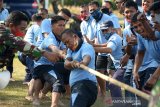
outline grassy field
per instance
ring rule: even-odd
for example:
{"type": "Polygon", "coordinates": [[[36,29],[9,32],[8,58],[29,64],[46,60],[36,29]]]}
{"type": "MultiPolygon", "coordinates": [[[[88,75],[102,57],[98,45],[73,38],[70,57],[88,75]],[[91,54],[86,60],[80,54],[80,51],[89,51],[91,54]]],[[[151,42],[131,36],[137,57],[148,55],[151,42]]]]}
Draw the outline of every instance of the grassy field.
{"type": "MultiPolygon", "coordinates": [[[[14,82],[10,81],[9,85],[6,88],[2,90],[0,90],[0,107],[12,107],[10,106],[15,107],[33,107],[32,102],[26,100],[25,97],[27,94],[27,85],[22,85],[25,74],[25,70],[24,69],[25,67],[21,64],[17,58],[15,58],[14,61],[14,70],[13,77],[15,80],[14,82]]],[[[41,101],[41,106],[39,107],[49,107],[51,102],[51,101],[50,97],[51,95],[52,94],[48,93],[48,98],[41,101]]],[[[105,105],[101,102],[99,98],[98,98],[96,102],[93,107],[107,107],[107,105],[105,105]]],[[[62,102],[65,103],[66,106],[64,107],[69,107],[69,100],[67,99],[62,98],[62,102]]]]}

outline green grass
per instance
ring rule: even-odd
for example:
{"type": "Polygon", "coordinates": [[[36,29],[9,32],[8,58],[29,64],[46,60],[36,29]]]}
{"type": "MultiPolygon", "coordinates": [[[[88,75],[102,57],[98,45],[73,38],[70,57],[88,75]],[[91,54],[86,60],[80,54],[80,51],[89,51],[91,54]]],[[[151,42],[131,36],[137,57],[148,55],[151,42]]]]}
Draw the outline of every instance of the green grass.
{"type": "MultiPolygon", "coordinates": [[[[25,75],[25,67],[21,64],[17,58],[17,56],[14,60],[14,69],[13,78],[17,81],[12,82],[12,80],[5,89],[1,90],[0,91],[0,107],[33,107],[32,102],[26,100],[25,97],[27,94],[27,87],[28,89],[27,85],[23,85],[22,83],[25,75]]],[[[47,93],[49,94],[46,96],[50,97],[46,99],[41,101],[41,106],[39,107],[49,107],[51,103],[51,93],[47,93]]],[[[96,102],[93,106],[94,107],[107,107],[107,105],[103,105],[99,98],[98,98],[96,102]]],[[[66,107],[69,107],[69,100],[64,98],[63,97],[62,102],[65,103],[66,107]]]]}

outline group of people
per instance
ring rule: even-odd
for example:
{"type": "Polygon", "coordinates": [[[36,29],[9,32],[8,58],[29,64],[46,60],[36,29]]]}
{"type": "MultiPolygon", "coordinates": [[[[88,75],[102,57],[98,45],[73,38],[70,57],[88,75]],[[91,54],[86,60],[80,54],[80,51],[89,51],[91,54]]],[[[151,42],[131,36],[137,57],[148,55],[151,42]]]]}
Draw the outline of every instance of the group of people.
{"type": "MultiPolygon", "coordinates": [[[[18,11],[11,12],[5,20],[5,25],[0,27],[0,44],[4,47],[2,52],[8,53],[9,52],[14,54],[15,50],[18,51],[18,58],[26,67],[26,75],[25,80],[28,84],[28,93],[25,99],[32,101],[34,105],[40,105],[40,99],[46,96],[46,95],[50,90],[52,93],[51,107],[57,107],[62,104],[60,99],[63,94],[70,97],[70,107],[90,107],[95,103],[97,96],[101,98],[102,103],[108,104],[112,101],[112,107],[137,106],[146,107],[148,103],[147,101],[126,90],[123,98],[123,96],[121,88],[98,77],[80,68],[80,64],[82,64],[96,70],[117,80],[136,88],[149,94],[152,89],[158,80],[160,75],[160,19],[160,1],[148,0],[142,0],[142,12],[138,11],[138,6],[136,2],[132,0],[115,0],[115,2],[120,14],[124,14],[124,28],[123,31],[119,23],[119,18],[112,11],[113,3],[109,0],[104,0],[101,7],[97,1],[92,1],[88,4],[82,5],[80,7],[80,16],[81,22],[79,26],[81,31],[77,31],[70,29],[66,29],[65,27],[72,15],[68,9],[64,8],[58,11],[58,13],[52,17],[48,18],[48,10],[43,8],[39,9],[37,13],[33,15],[32,20],[33,24],[25,31],[29,21],[26,15],[18,11]],[[106,95],[106,90],[110,90],[111,98],[106,95]],[[121,103],[124,99],[126,103],[121,103]],[[130,99],[130,104],[126,101],[130,99]],[[22,39],[23,35],[25,39],[22,39]],[[10,42],[3,42],[8,41],[10,42]]],[[[6,59],[11,57],[3,53],[0,57],[3,57],[4,66],[8,63],[6,59]]]]}

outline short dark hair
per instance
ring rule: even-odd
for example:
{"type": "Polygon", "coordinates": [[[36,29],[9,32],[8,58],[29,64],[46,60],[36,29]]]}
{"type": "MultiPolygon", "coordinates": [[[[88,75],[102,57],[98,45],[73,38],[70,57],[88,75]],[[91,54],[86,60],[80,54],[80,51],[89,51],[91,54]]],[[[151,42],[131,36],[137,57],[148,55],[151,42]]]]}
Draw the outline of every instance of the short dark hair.
{"type": "Polygon", "coordinates": [[[71,17],[71,13],[68,9],[64,8],[62,8],[58,13],[62,12],[63,13],[69,17],[71,17]]]}
{"type": "Polygon", "coordinates": [[[112,9],[113,7],[113,3],[112,2],[108,0],[104,0],[104,2],[109,3],[111,7],[112,9]]]}
{"type": "Polygon", "coordinates": [[[74,33],[75,35],[76,33],[74,30],[70,29],[66,29],[62,32],[61,37],[65,34],[68,34],[66,35],[72,37],[74,33]]]}
{"type": "Polygon", "coordinates": [[[80,5],[80,9],[81,8],[88,6],[87,4],[84,4],[80,5]]]}
{"type": "Polygon", "coordinates": [[[138,6],[137,3],[131,0],[128,0],[124,5],[125,9],[126,8],[134,7],[137,11],[138,10],[138,6]]]}
{"type": "Polygon", "coordinates": [[[6,25],[9,26],[10,23],[14,23],[12,24],[16,26],[19,25],[20,25],[21,21],[27,21],[25,22],[29,23],[29,19],[23,12],[19,11],[14,11],[10,13],[6,21],[6,25]]]}
{"type": "Polygon", "coordinates": [[[53,16],[51,20],[51,23],[52,25],[58,22],[59,21],[64,20],[65,22],[65,19],[61,16],[53,16]]]}
{"type": "Polygon", "coordinates": [[[62,32],[61,37],[61,39],[63,34],[68,34],[66,35],[72,37],[74,34],[78,36],[77,37],[81,38],[82,36],[81,32],[78,32],[72,29],[66,29],[62,32]]]}
{"type": "Polygon", "coordinates": [[[41,8],[38,10],[43,11],[45,11],[48,15],[48,10],[44,8],[41,8]]]}
{"type": "Polygon", "coordinates": [[[92,1],[88,4],[91,5],[96,5],[99,9],[100,5],[98,1],[92,1]]]}
{"type": "Polygon", "coordinates": [[[39,21],[43,20],[42,16],[38,14],[33,14],[32,17],[32,21],[39,21]]]}

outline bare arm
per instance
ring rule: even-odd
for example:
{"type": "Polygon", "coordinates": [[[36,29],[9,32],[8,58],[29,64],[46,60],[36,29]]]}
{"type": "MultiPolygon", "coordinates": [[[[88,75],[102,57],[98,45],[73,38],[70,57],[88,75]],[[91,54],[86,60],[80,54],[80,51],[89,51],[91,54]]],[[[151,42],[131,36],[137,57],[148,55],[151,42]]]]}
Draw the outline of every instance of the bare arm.
{"type": "Polygon", "coordinates": [[[121,28],[116,28],[118,29],[115,29],[118,35],[120,35],[122,38],[122,33],[121,28]]]}
{"type": "Polygon", "coordinates": [[[83,60],[79,63],[81,64],[85,64],[83,65],[88,66],[89,62],[90,62],[91,58],[89,55],[85,55],[83,58],[83,60]]]}
{"type": "Polygon", "coordinates": [[[137,73],[139,68],[140,68],[141,65],[143,61],[143,56],[144,58],[145,51],[138,51],[135,58],[135,62],[134,66],[133,73],[136,72],[137,73]]]}
{"type": "Polygon", "coordinates": [[[95,37],[93,40],[89,40],[89,38],[85,35],[83,35],[83,39],[88,43],[92,45],[95,43],[95,37]]]}
{"type": "Polygon", "coordinates": [[[132,52],[131,49],[132,51],[132,46],[131,45],[127,45],[125,48],[125,50],[126,54],[130,56],[132,52]]]}
{"type": "Polygon", "coordinates": [[[70,61],[72,60],[67,58],[65,61],[65,65],[64,65],[66,69],[72,70],[71,69],[79,68],[80,64],[82,64],[86,66],[88,66],[89,63],[91,59],[92,58],[88,55],[86,55],[82,58],[84,59],[80,62],[74,61],[76,60],[70,61]]]}
{"type": "Polygon", "coordinates": [[[65,58],[66,54],[66,51],[64,50],[60,50],[57,46],[51,45],[50,44],[49,49],[53,52],[59,54],[59,57],[64,58],[65,58]]]}
{"type": "Polygon", "coordinates": [[[127,63],[128,61],[130,56],[126,53],[121,59],[120,61],[121,67],[124,67],[127,63]]]}
{"type": "Polygon", "coordinates": [[[138,83],[140,80],[138,73],[138,69],[139,69],[142,63],[145,52],[146,51],[138,51],[135,58],[134,68],[133,71],[133,75],[137,88],[139,88],[139,83],[138,83]]]}
{"type": "Polygon", "coordinates": [[[160,76],[160,65],[156,70],[152,76],[153,78],[158,79],[160,76]]]}
{"type": "Polygon", "coordinates": [[[105,44],[93,44],[94,47],[107,47],[107,43],[103,43],[105,44]]]}
{"type": "Polygon", "coordinates": [[[131,55],[132,51],[132,47],[137,44],[137,40],[136,36],[132,34],[131,37],[127,35],[126,36],[126,40],[128,44],[127,45],[125,48],[125,52],[129,55],[131,55]]]}
{"type": "Polygon", "coordinates": [[[64,63],[64,67],[69,70],[73,69],[71,63],[72,59],[71,58],[67,58],[64,63]]]}
{"type": "Polygon", "coordinates": [[[146,82],[144,87],[146,87],[152,89],[156,83],[160,76],[160,66],[159,66],[154,73],[147,81],[148,82],[146,82]]]}
{"type": "Polygon", "coordinates": [[[95,52],[104,53],[112,53],[112,49],[111,48],[103,47],[94,47],[95,51],[95,52]]]}
{"type": "Polygon", "coordinates": [[[48,59],[49,61],[53,62],[57,62],[60,58],[59,59],[59,54],[51,52],[44,51],[43,53],[42,51],[42,55],[48,59]]]}
{"type": "Polygon", "coordinates": [[[83,35],[84,40],[88,41],[86,42],[89,43],[89,41],[90,41],[86,35],[83,35]]]}
{"type": "Polygon", "coordinates": [[[126,44],[128,45],[124,47],[126,54],[122,57],[120,62],[122,67],[126,65],[130,56],[131,56],[132,52],[132,50],[133,46],[137,44],[137,40],[135,36],[133,35],[132,34],[130,38],[127,34],[126,36],[126,40],[128,44],[126,44]]]}

